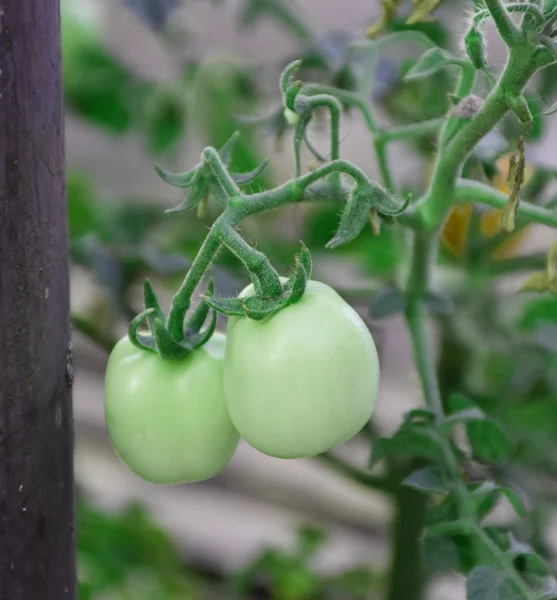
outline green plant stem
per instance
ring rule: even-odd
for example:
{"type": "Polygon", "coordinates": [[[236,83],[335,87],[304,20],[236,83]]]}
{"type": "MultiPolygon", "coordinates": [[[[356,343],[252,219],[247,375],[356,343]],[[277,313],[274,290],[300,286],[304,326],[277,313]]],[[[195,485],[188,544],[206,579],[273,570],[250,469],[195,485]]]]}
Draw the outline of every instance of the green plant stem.
{"type": "Polygon", "coordinates": [[[525,44],[510,49],[509,57],[504,71],[495,89],[490,93],[481,109],[452,139],[438,155],[431,184],[419,207],[426,227],[433,229],[441,227],[450,207],[456,181],[463,162],[476,145],[499,121],[509,111],[509,98],[520,98],[524,87],[536,69],[532,57],[532,47],[525,44]]]}
{"type": "Polygon", "coordinates": [[[435,260],[438,243],[438,237],[418,231],[414,233],[414,239],[411,257],[410,270],[406,287],[407,298],[405,314],[410,334],[414,357],[420,380],[425,401],[428,407],[440,418],[443,414],[443,407],[438,385],[436,372],[432,357],[432,351],[428,331],[427,310],[422,298],[429,288],[429,279],[431,267],[435,260]]]}
{"type": "Polygon", "coordinates": [[[395,515],[391,530],[391,538],[393,543],[391,549],[392,559],[390,567],[388,592],[385,600],[420,600],[423,596],[425,579],[421,561],[420,544],[427,503],[427,497],[413,489],[403,486],[399,486],[395,498],[395,515]]]}
{"type": "Polygon", "coordinates": [[[176,340],[181,340],[183,335],[184,320],[187,312],[191,304],[191,298],[197,286],[201,280],[205,272],[221,246],[221,242],[218,236],[218,227],[214,227],[223,218],[224,212],[215,223],[209,232],[198,252],[181,286],[173,298],[167,322],[167,328],[171,337],[176,340]]]}
{"type": "Polygon", "coordinates": [[[494,21],[499,34],[505,43],[510,47],[514,46],[519,43],[521,36],[521,30],[515,25],[503,3],[502,0],[485,0],[485,4],[491,15],[494,21]]]}
{"type": "MultiPolygon", "coordinates": [[[[471,180],[459,179],[455,185],[452,198],[455,203],[477,202],[501,209],[507,204],[508,197],[498,190],[480,182],[471,180]]],[[[518,215],[526,218],[531,221],[552,227],[557,229],[557,211],[553,211],[543,207],[523,202],[519,202],[518,215]]]]}
{"type": "Polygon", "coordinates": [[[351,480],[378,491],[390,494],[394,493],[397,488],[396,482],[389,477],[384,477],[374,476],[351,465],[329,452],[327,452],[316,457],[316,460],[336,472],[351,480]]]}

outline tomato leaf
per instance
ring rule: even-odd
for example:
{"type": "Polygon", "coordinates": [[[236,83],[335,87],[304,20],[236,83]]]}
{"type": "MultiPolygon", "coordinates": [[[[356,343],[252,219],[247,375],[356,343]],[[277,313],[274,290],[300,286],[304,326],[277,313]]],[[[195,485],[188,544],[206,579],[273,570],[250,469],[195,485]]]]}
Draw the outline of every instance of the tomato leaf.
{"type": "Polygon", "coordinates": [[[551,574],[547,563],[530,545],[517,540],[512,533],[508,533],[509,547],[507,553],[513,557],[513,562],[518,571],[522,573],[530,573],[539,576],[546,576],[551,574]]]}
{"type": "Polygon", "coordinates": [[[516,593],[514,588],[506,573],[496,571],[490,567],[486,566],[477,566],[469,575],[466,582],[467,600],[522,600],[521,596],[516,593]]]}
{"type": "Polygon", "coordinates": [[[391,317],[404,312],[406,305],[406,299],[403,292],[396,288],[381,290],[374,297],[370,306],[370,315],[373,320],[379,320],[391,317]]]}
{"type": "MultiPolygon", "coordinates": [[[[526,511],[522,502],[517,492],[506,486],[503,486],[491,481],[486,481],[472,491],[470,495],[470,500],[481,510],[481,504],[487,499],[492,499],[496,502],[501,495],[505,496],[513,508],[515,512],[520,518],[524,518],[526,515],[526,511]]],[[[481,515],[480,518],[481,518],[486,515],[481,515]]]]}
{"type": "Polygon", "coordinates": [[[467,436],[473,451],[474,456],[483,461],[490,463],[497,463],[507,457],[511,449],[510,443],[507,437],[498,425],[492,421],[488,420],[474,420],[467,423],[467,436]]]}
{"type": "Polygon", "coordinates": [[[415,471],[405,478],[402,484],[426,493],[430,493],[435,494],[440,493],[444,493],[448,491],[448,486],[443,472],[438,466],[428,466],[415,471]]]}
{"type": "Polygon", "coordinates": [[[452,301],[449,297],[439,293],[430,291],[425,293],[423,300],[424,303],[431,311],[444,316],[451,315],[454,311],[454,305],[452,301]]]}

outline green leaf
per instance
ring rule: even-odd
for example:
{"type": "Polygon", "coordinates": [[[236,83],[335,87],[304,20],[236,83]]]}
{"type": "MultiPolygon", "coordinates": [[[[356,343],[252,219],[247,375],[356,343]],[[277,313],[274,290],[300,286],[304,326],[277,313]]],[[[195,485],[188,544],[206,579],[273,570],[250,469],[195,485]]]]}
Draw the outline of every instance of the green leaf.
{"type": "Polygon", "coordinates": [[[424,567],[431,572],[456,571],[460,570],[461,563],[459,550],[456,543],[449,536],[431,536],[427,535],[420,540],[420,551],[424,567]]]}
{"type": "Polygon", "coordinates": [[[533,574],[537,576],[546,576],[551,574],[547,563],[530,545],[520,542],[512,534],[508,534],[510,545],[507,553],[512,556],[515,567],[519,572],[524,573],[533,574]]]}
{"type": "Polygon", "coordinates": [[[441,469],[436,466],[428,466],[415,471],[405,478],[402,484],[426,493],[444,493],[448,491],[447,483],[444,475],[441,469]]]}
{"type": "Polygon", "coordinates": [[[545,323],[552,323],[557,324],[557,298],[551,297],[541,297],[528,302],[525,306],[518,322],[519,329],[523,331],[533,331],[545,323]]]}
{"type": "Polygon", "coordinates": [[[403,426],[390,438],[377,438],[373,441],[370,466],[374,465],[380,460],[388,456],[407,457],[413,457],[427,459],[438,459],[440,452],[438,443],[433,432],[425,427],[408,424],[403,426]]]}
{"type": "Polygon", "coordinates": [[[373,320],[379,320],[391,317],[398,314],[403,313],[406,307],[406,299],[403,292],[396,288],[392,288],[390,289],[382,290],[375,295],[370,306],[370,315],[373,320]]]}
{"type": "Polygon", "coordinates": [[[467,600],[524,600],[521,596],[516,593],[514,587],[505,572],[498,572],[487,566],[477,566],[469,575],[466,582],[467,600]]]}
{"type": "Polygon", "coordinates": [[[523,504],[519,496],[515,491],[508,487],[497,484],[491,481],[486,481],[471,492],[470,496],[471,500],[479,506],[485,499],[492,498],[496,500],[500,495],[504,495],[512,506],[515,512],[520,518],[524,518],[527,514],[523,504]]]}
{"type": "Polygon", "coordinates": [[[455,60],[446,52],[440,48],[432,48],[424,53],[414,65],[407,73],[404,78],[405,81],[408,81],[420,79],[427,77],[437,72],[444,67],[455,64],[455,60]]]}
{"type": "Polygon", "coordinates": [[[426,292],[423,299],[424,304],[433,312],[446,316],[451,315],[454,311],[454,305],[451,299],[446,295],[435,292],[426,292]]]}
{"type": "Polygon", "coordinates": [[[511,444],[506,436],[497,424],[489,420],[475,420],[467,423],[467,435],[475,457],[488,463],[496,463],[501,461],[509,455],[511,448],[511,444]]]}

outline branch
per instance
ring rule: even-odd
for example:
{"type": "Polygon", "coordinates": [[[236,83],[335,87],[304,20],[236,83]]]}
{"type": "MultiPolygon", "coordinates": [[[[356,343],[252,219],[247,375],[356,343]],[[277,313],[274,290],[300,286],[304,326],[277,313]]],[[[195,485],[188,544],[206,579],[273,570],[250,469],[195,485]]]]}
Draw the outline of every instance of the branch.
{"type": "Polygon", "coordinates": [[[329,452],[327,452],[314,458],[319,462],[334,471],[350,479],[367,487],[386,493],[390,494],[394,493],[397,488],[396,484],[387,477],[380,477],[371,475],[359,469],[340,459],[329,452]]]}
{"type": "MultiPolygon", "coordinates": [[[[506,205],[508,198],[505,194],[483,183],[471,180],[460,179],[457,182],[453,195],[453,199],[455,203],[477,202],[501,209],[506,205]]],[[[520,202],[518,209],[518,214],[528,220],[552,227],[557,229],[557,211],[550,211],[545,208],[536,205],[520,202]]]]}
{"type": "Polygon", "coordinates": [[[515,46],[521,41],[521,33],[519,28],[514,23],[511,18],[509,13],[501,0],[485,0],[485,4],[491,15],[494,21],[499,34],[503,40],[509,47],[515,46]]]}

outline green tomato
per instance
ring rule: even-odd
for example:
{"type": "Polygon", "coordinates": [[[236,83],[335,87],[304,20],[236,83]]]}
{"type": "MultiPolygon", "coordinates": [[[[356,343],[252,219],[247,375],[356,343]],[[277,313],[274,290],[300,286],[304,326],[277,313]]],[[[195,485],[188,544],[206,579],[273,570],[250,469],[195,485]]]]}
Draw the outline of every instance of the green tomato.
{"type": "Polygon", "coordinates": [[[123,463],[132,471],[147,481],[160,484],[172,484],[201,481],[210,478],[226,466],[233,455],[240,437],[232,424],[226,408],[222,386],[223,361],[225,350],[225,337],[217,332],[207,343],[180,362],[165,361],[157,355],[137,348],[125,336],[115,347],[110,356],[105,377],[105,418],[112,445],[123,463]]]}
{"type": "MultiPolygon", "coordinates": [[[[223,379],[226,401],[231,419],[241,436],[253,447],[266,454],[281,458],[299,458],[315,456],[349,439],[359,432],[370,419],[376,402],[379,379],[379,363],[376,348],[370,332],[358,314],[331,288],[319,282],[310,281],[302,299],[295,304],[283,309],[266,321],[256,321],[243,317],[230,319],[227,330],[227,341],[223,379]]],[[[246,296],[254,291],[250,285],[240,296],[246,296]]]]}

